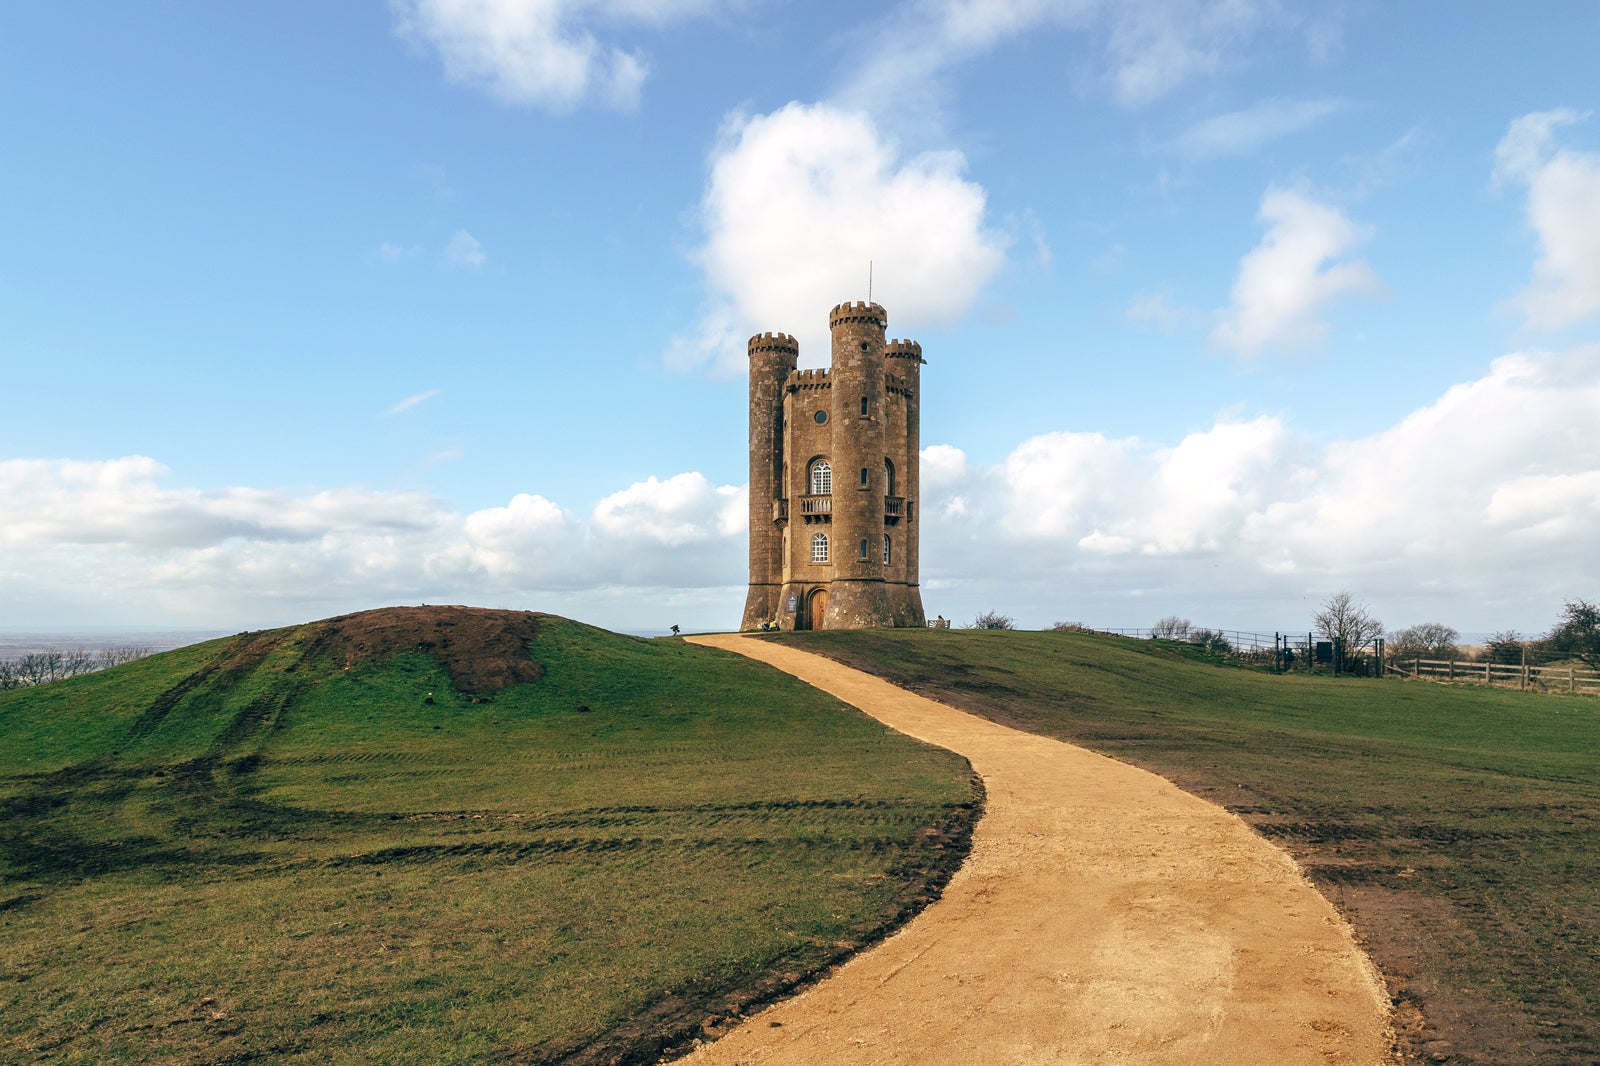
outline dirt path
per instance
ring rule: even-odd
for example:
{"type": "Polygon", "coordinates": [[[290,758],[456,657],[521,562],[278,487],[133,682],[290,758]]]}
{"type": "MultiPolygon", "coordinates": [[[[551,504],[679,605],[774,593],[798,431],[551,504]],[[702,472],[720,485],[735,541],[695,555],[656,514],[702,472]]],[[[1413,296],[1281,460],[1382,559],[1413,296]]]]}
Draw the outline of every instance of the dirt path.
{"type": "Polygon", "coordinates": [[[1182,1063],[1232,1066],[1391,1063],[1386,997],[1379,979],[1334,908],[1306,882],[1288,857],[1229,814],[1142,770],[1054,740],[1006,728],[916,695],[822,657],[769,643],[730,635],[689,638],[767,662],[869,713],[892,728],[964,755],[985,780],[988,799],[968,860],[936,902],[889,940],[851,960],[815,987],[768,1009],[682,1061],[697,1066],[748,1064],[972,1064],[1182,1063]]]}

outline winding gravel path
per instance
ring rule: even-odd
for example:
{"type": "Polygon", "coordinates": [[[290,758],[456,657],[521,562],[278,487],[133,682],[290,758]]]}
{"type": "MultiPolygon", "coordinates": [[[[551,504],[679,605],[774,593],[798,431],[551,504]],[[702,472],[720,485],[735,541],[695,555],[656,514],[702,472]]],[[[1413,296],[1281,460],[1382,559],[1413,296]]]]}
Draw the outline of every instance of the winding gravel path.
{"type": "Polygon", "coordinates": [[[938,900],[895,935],[846,963],[817,985],[764,1011],[682,1061],[696,1066],[879,1064],[1223,1064],[1391,1064],[1388,1006],[1381,982],[1342,919],[1285,855],[1232,815],[1149,773],[1068,744],[990,723],[810,653],[729,634],[688,639],[762,660],[852,704],[896,730],[964,755],[985,781],[988,801],[968,860],[938,900]]]}

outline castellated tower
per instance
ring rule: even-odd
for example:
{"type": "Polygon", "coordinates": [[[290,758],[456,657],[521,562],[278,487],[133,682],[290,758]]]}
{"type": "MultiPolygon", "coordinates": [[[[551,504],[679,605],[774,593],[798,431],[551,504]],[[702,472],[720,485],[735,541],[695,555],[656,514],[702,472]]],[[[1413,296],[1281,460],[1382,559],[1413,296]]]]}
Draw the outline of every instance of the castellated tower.
{"type": "Polygon", "coordinates": [[[878,303],[841,303],[830,312],[831,370],[797,370],[798,345],[789,335],[765,333],[750,339],[750,584],[741,628],[755,629],[775,621],[782,630],[926,625],[918,581],[919,398],[922,349],[915,341],[885,341],[886,313],[878,303]]]}

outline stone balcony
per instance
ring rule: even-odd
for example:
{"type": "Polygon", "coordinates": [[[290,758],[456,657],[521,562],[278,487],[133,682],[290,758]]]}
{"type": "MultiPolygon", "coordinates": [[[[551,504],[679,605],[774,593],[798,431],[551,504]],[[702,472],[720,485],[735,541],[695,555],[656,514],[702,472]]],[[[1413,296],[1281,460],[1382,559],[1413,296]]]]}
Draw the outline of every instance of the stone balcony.
{"type": "MultiPolygon", "coordinates": [[[[831,522],[833,497],[829,495],[810,495],[798,497],[800,517],[806,522],[831,522]]],[[[910,520],[913,506],[900,496],[884,496],[884,516],[886,524],[897,524],[903,519],[910,520]]],[[[773,500],[773,519],[775,523],[788,521],[790,517],[790,501],[786,498],[773,500]]]]}

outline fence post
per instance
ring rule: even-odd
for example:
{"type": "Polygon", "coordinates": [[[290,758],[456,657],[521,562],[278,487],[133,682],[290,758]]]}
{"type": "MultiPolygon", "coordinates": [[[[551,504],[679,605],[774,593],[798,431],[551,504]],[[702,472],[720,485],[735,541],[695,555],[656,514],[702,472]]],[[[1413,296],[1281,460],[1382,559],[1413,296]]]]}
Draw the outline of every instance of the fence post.
{"type": "Polygon", "coordinates": [[[1575,693],[1575,667],[1569,667],[1569,680],[1568,693],[1575,693]]]}
{"type": "Polygon", "coordinates": [[[1454,678],[1456,661],[1452,658],[1449,663],[1447,679],[1452,682],[1454,678]]]}
{"type": "Polygon", "coordinates": [[[1492,674],[1491,676],[1492,663],[1485,663],[1485,669],[1484,680],[1486,685],[1492,683],[1492,674]]]}

